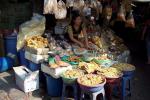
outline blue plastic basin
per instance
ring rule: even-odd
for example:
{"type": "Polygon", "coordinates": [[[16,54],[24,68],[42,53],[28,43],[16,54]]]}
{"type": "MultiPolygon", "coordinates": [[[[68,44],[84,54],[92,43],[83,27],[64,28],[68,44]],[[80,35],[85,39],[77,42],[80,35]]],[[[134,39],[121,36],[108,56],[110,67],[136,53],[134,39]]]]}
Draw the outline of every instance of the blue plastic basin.
{"type": "Polygon", "coordinates": [[[7,57],[1,57],[0,60],[0,72],[3,72],[11,68],[12,66],[13,68],[13,60],[11,58],[7,57]]]}

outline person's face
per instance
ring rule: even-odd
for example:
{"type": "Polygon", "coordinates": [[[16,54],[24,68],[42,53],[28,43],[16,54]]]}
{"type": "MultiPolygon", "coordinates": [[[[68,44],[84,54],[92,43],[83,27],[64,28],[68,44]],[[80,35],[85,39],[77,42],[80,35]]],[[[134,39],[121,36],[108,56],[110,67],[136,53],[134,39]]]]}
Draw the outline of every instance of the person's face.
{"type": "Polygon", "coordinates": [[[82,19],[80,16],[78,17],[74,20],[75,25],[81,25],[82,19]]]}

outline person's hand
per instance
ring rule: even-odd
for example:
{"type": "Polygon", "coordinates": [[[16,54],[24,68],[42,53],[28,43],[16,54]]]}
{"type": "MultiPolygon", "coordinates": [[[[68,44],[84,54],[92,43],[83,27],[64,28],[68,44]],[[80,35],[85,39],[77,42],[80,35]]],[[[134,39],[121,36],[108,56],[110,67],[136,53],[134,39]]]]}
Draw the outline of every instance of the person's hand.
{"type": "Polygon", "coordinates": [[[78,44],[81,45],[79,46],[83,48],[84,46],[82,43],[78,44]]]}

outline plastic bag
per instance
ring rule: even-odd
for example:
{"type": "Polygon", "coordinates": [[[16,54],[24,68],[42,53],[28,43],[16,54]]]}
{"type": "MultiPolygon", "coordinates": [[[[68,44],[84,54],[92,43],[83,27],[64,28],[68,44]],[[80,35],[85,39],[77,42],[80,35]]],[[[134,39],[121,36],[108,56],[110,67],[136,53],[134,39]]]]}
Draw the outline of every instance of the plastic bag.
{"type": "Polygon", "coordinates": [[[66,18],[67,12],[66,6],[64,2],[61,0],[60,0],[57,5],[57,10],[55,12],[55,18],[58,19],[62,19],[66,18]]]}
{"type": "Polygon", "coordinates": [[[103,11],[103,15],[105,19],[110,20],[112,16],[112,8],[110,6],[106,6],[103,11]]]}
{"type": "Polygon", "coordinates": [[[44,0],[44,9],[43,13],[46,14],[53,14],[57,9],[57,0],[44,0]]]}
{"type": "Polygon", "coordinates": [[[130,13],[128,17],[127,18],[125,25],[125,27],[134,28],[135,28],[135,23],[134,18],[131,10],[130,13]]]}
{"type": "Polygon", "coordinates": [[[19,33],[17,39],[17,50],[20,50],[25,44],[25,40],[30,37],[34,36],[41,35],[44,33],[45,27],[45,17],[44,17],[40,15],[37,14],[33,16],[31,20],[24,23],[19,27],[19,33]]]}
{"type": "Polygon", "coordinates": [[[125,10],[123,6],[121,5],[117,14],[117,20],[120,21],[125,21],[126,20],[125,17],[125,10]]]}
{"type": "Polygon", "coordinates": [[[74,3],[74,0],[66,0],[66,7],[73,7],[74,3]]]}
{"type": "Polygon", "coordinates": [[[96,0],[91,0],[91,2],[90,7],[93,8],[97,8],[97,4],[96,0]]]}
{"type": "Polygon", "coordinates": [[[103,6],[102,6],[101,2],[97,1],[97,9],[100,14],[102,13],[103,6]]]}
{"type": "Polygon", "coordinates": [[[84,0],[74,0],[73,10],[74,9],[75,10],[79,10],[83,8],[85,4],[84,0]]]}

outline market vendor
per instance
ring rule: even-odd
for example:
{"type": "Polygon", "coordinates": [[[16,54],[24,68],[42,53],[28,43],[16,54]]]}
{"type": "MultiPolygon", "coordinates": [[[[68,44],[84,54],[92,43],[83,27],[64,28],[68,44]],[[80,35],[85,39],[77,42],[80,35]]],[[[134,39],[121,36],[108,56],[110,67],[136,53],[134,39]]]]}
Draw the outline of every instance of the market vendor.
{"type": "Polygon", "coordinates": [[[88,48],[88,41],[86,32],[86,28],[84,24],[83,23],[82,17],[80,15],[78,11],[73,11],[72,19],[70,24],[67,26],[67,31],[66,29],[67,33],[68,34],[66,34],[69,40],[70,43],[71,41],[71,43],[79,45],[79,46],[84,48],[88,48]]]}

